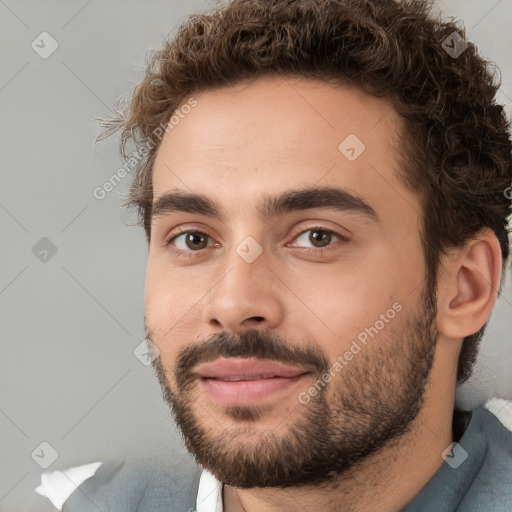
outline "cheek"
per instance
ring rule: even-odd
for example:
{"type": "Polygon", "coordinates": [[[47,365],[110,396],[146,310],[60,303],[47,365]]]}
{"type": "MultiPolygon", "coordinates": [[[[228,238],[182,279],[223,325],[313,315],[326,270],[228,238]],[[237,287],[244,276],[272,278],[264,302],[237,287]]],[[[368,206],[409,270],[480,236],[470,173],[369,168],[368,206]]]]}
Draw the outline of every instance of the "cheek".
{"type": "Polygon", "coordinates": [[[181,346],[190,339],[191,333],[187,331],[186,324],[192,315],[198,313],[193,309],[196,303],[199,308],[198,300],[201,296],[199,291],[190,286],[179,272],[171,274],[168,269],[154,261],[150,260],[148,264],[145,287],[145,321],[152,340],[157,346],[160,351],[162,361],[168,365],[169,361],[174,358],[181,346]]]}
{"type": "Polygon", "coordinates": [[[340,265],[318,266],[310,271],[287,272],[286,283],[293,283],[291,287],[295,295],[289,295],[296,306],[290,309],[295,312],[294,329],[302,335],[308,334],[317,341],[332,361],[347,349],[353,339],[378,322],[377,328],[385,322],[382,332],[387,332],[391,323],[396,327],[397,310],[404,310],[418,298],[411,292],[421,281],[422,276],[417,263],[398,261],[395,255],[382,251],[373,253],[371,258],[355,258],[340,265]]]}
{"type": "Polygon", "coordinates": [[[349,274],[345,275],[341,272],[335,272],[333,268],[327,275],[320,274],[310,275],[307,280],[303,276],[297,276],[295,291],[297,297],[303,301],[297,301],[297,309],[293,308],[296,316],[295,321],[291,321],[294,330],[302,337],[307,334],[318,343],[319,347],[329,360],[333,361],[347,350],[351,340],[368,324],[369,319],[375,316],[374,311],[379,311],[378,294],[372,294],[362,285],[361,280],[355,279],[349,274]]]}
{"type": "Polygon", "coordinates": [[[193,280],[193,270],[171,266],[164,253],[160,254],[150,252],[146,271],[145,292],[145,303],[146,315],[154,321],[168,326],[178,322],[198,300],[204,292],[197,288],[197,279],[193,280]]]}

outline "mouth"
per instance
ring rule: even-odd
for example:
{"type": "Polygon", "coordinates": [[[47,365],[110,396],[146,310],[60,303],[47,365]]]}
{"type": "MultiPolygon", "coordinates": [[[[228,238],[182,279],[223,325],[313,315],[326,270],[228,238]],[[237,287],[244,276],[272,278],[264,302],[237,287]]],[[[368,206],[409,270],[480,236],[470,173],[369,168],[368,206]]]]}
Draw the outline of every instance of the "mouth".
{"type": "Polygon", "coordinates": [[[200,366],[197,371],[202,390],[210,400],[224,405],[247,404],[253,404],[279,395],[295,386],[299,381],[303,381],[311,372],[307,371],[303,368],[295,368],[271,361],[252,359],[220,359],[200,366]]]}
{"type": "Polygon", "coordinates": [[[279,377],[294,377],[307,372],[309,369],[294,367],[273,361],[250,358],[220,358],[214,361],[200,365],[196,372],[200,377],[227,380],[258,380],[279,377]]]}
{"type": "Polygon", "coordinates": [[[245,376],[240,376],[218,377],[203,377],[203,379],[207,379],[216,380],[227,382],[249,381],[258,380],[264,380],[278,378],[294,378],[292,377],[286,377],[279,375],[275,375],[267,375],[245,376]]]}
{"type": "Polygon", "coordinates": [[[255,378],[237,377],[218,379],[220,378],[201,378],[200,380],[203,390],[210,400],[225,405],[248,405],[271,399],[275,396],[282,395],[285,391],[289,391],[296,383],[305,379],[308,373],[304,373],[293,377],[281,377],[277,376],[262,378],[255,378]]]}

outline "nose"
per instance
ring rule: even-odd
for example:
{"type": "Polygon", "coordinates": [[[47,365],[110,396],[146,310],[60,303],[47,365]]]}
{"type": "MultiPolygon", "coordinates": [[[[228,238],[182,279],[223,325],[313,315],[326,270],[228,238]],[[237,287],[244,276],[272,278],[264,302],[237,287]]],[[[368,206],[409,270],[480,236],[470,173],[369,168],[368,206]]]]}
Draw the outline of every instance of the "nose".
{"type": "Polygon", "coordinates": [[[255,260],[249,263],[233,250],[225,260],[222,269],[219,273],[217,282],[213,284],[211,292],[204,298],[203,319],[210,327],[220,331],[237,333],[243,330],[258,328],[263,329],[274,328],[282,321],[284,308],[274,274],[268,267],[268,261],[264,252],[255,260]]]}

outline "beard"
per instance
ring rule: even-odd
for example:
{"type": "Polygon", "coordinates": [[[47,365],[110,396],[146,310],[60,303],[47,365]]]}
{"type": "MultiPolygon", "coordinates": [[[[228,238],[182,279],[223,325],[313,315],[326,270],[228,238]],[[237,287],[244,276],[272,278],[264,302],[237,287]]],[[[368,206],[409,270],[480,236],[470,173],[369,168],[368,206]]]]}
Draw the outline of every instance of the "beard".
{"type": "MultiPolygon", "coordinates": [[[[398,442],[411,428],[423,405],[425,392],[433,362],[437,337],[435,293],[428,284],[421,294],[418,312],[407,317],[399,331],[392,329],[393,320],[365,346],[306,404],[299,405],[299,419],[286,425],[283,419],[279,433],[257,428],[257,421],[276,404],[221,406],[212,403],[199,404],[197,392],[199,382],[190,374],[195,365],[224,357],[253,357],[313,368],[311,385],[327,373],[332,365],[320,350],[311,345],[293,345],[266,331],[252,330],[234,334],[218,334],[200,343],[189,345],[180,351],[173,372],[175,387],[171,386],[160,356],[152,363],[167,403],[183,437],[187,449],[200,464],[224,484],[242,489],[274,487],[279,488],[320,484],[332,481],[372,455],[398,442]],[[235,428],[226,431],[215,418],[219,413],[234,420],[235,428]],[[197,412],[211,419],[210,426],[203,424],[197,412]]],[[[290,398],[300,403],[295,393],[290,398]]],[[[344,352],[347,345],[339,343],[344,352]]]]}

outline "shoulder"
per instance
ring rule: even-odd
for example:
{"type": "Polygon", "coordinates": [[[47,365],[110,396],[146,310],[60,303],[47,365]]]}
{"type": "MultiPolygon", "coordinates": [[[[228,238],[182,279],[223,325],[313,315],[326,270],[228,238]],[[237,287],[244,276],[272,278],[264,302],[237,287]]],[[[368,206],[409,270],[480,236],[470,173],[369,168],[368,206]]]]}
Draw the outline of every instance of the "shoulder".
{"type": "Polygon", "coordinates": [[[496,399],[489,400],[485,405],[473,409],[473,415],[477,415],[476,422],[478,429],[475,433],[476,436],[482,436],[484,450],[483,459],[476,475],[461,504],[463,511],[466,504],[468,510],[510,510],[512,506],[512,401],[496,399]]]}
{"type": "Polygon", "coordinates": [[[499,399],[494,399],[469,411],[455,410],[454,414],[465,426],[461,437],[453,443],[440,455],[445,461],[437,472],[418,494],[403,510],[409,512],[451,512],[455,511],[474,512],[502,512],[512,510],[512,402],[499,399]]]}
{"type": "MultiPolygon", "coordinates": [[[[77,486],[73,486],[71,494],[65,500],[62,506],[62,512],[96,512],[100,510],[107,512],[170,512],[174,510],[182,510],[186,511],[195,507],[200,476],[202,468],[196,464],[190,456],[186,456],[181,460],[173,461],[169,463],[155,460],[125,460],[107,461],[101,464],[95,473],[77,486]]],[[[57,472],[58,473],[68,473],[69,471],[57,472]]]]}
{"type": "Polygon", "coordinates": [[[482,420],[481,424],[487,441],[487,449],[482,469],[486,469],[488,473],[493,473],[503,481],[506,480],[510,487],[508,493],[512,500],[512,401],[495,398],[490,400],[483,406],[475,409],[475,412],[482,415],[482,420]],[[500,474],[503,470],[504,474],[500,474]]]}

